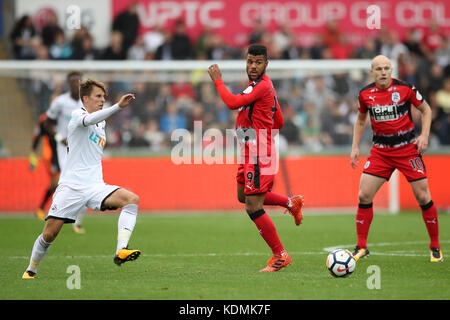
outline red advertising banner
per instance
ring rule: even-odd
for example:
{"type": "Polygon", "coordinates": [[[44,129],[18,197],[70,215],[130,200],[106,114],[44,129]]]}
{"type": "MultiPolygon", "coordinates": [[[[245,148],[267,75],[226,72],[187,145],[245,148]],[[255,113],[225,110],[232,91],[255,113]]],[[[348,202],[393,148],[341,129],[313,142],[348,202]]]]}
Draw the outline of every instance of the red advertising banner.
{"type": "Polygon", "coordinates": [[[328,1],[318,1],[312,0],[300,1],[278,0],[202,0],[190,1],[174,0],[170,1],[162,0],[112,0],[112,6],[111,10],[114,17],[128,7],[130,3],[134,2],[138,3],[138,13],[142,32],[153,29],[156,25],[171,29],[175,21],[179,19],[184,19],[188,31],[194,40],[201,34],[206,27],[210,27],[224,38],[228,44],[239,46],[247,44],[249,34],[258,20],[264,24],[269,32],[276,30],[279,26],[284,25],[294,31],[298,38],[300,44],[306,46],[312,42],[316,34],[324,29],[329,21],[336,20],[339,30],[348,35],[350,42],[355,44],[360,43],[366,38],[377,34],[383,28],[390,32],[397,32],[401,38],[408,29],[417,29],[425,31],[433,20],[443,34],[450,34],[450,1],[444,0],[404,1],[400,0],[386,1],[354,1],[350,0],[328,1]]]}

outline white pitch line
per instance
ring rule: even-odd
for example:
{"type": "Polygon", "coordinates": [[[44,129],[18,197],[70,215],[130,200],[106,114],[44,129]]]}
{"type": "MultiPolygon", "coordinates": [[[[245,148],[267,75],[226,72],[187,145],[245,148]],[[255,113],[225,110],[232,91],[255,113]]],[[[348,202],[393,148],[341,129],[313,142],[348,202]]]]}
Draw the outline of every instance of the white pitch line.
{"type": "MultiPolygon", "coordinates": [[[[373,243],[368,243],[367,246],[371,248],[376,247],[384,247],[400,245],[415,245],[430,244],[426,241],[406,241],[404,242],[395,242],[373,243]]],[[[370,255],[389,256],[427,256],[430,254],[422,254],[408,253],[412,251],[402,251],[380,252],[375,252],[370,249],[370,255]]],[[[323,252],[330,252],[334,250],[339,249],[353,248],[355,244],[349,244],[345,245],[341,245],[330,247],[323,248],[323,252]]],[[[450,243],[450,240],[440,240],[440,243],[450,243]]]]}
{"type": "MultiPolygon", "coordinates": [[[[161,258],[180,257],[200,257],[233,256],[266,256],[271,254],[269,253],[247,252],[240,253],[185,253],[159,254],[143,253],[142,256],[147,257],[161,258]]],[[[391,256],[429,256],[427,254],[414,253],[420,251],[407,251],[375,252],[371,250],[370,255],[391,256]]],[[[346,245],[338,245],[336,246],[323,248],[321,252],[288,252],[292,255],[323,255],[339,248],[352,248],[355,244],[348,244],[346,245]]],[[[97,258],[100,259],[113,257],[113,255],[63,255],[65,256],[57,255],[50,255],[45,259],[52,258],[83,259],[93,259],[97,258]]],[[[398,245],[410,245],[429,244],[425,241],[407,241],[403,242],[395,242],[373,243],[369,243],[367,247],[384,247],[398,245]]],[[[29,256],[10,256],[9,259],[29,259],[29,256]]],[[[450,240],[441,240],[440,243],[450,243],[450,240]]]]}
{"type": "MultiPolygon", "coordinates": [[[[147,257],[163,258],[176,257],[205,257],[228,256],[269,256],[271,253],[262,253],[248,252],[246,253],[202,253],[194,254],[196,253],[189,254],[185,253],[165,254],[142,254],[142,256],[147,257]]],[[[75,255],[71,256],[50,255],[45,258],[57,258],[78,259],[107,258],[111,258],[115,256],[111,255],[89,255],[79,256],[75,255]]],[[[325,252],[288,252],[292,255],[323,255],[325,252]]],[[[6,258],[15,259],[29,259],[29,256],[11,256],[6,258]]]]}

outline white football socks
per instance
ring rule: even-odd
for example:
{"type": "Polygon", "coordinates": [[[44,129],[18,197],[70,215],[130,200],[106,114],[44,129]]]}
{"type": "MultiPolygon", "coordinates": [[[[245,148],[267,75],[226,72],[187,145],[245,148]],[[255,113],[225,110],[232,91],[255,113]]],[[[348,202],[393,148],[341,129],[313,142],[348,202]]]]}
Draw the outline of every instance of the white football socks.
{"type": "Polygon", "coordinates": [[[116,254],[120,250],[127,247],[130,238],[133,230],[135,226],[137,217],[138,209],[138,205],[134,204],[128,204],[122,208],[118,221],[118,230],[117,243],[116,254]]]}
{"type": "Polygon", "coordinates": [[[37,238],[35,242],[33,247],[29,266],[27,267],[27,271],[31,271],[35,273],[37,272],[37,269],[40,263],[43,259],[47,253],[51,244],[52,243],[47,243],[43,238],[42,234],[40,234],[37,238]]]}

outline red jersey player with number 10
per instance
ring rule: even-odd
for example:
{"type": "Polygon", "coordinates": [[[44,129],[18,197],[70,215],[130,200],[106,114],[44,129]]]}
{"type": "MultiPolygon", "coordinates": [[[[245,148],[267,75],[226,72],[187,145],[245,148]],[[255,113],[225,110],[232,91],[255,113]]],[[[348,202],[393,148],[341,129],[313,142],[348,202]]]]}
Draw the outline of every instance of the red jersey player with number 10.
{"type": "Polygon", "coordinates": [[[414,85],[392,78],[392,70],[390,60],[386,57],[381,55],[372,59],[371,73],[375,81],[361,90],[359,96],[359,109],[357,119],[355,123],[352,149],[350,158],[353,169],[357,166],[359,159],[359,150],[358,146],[365,130],[367,115],[370,115],[373,132],[373,146],[361,176],[359,192],[359,203],[356,218],[356,228],[358,241],[353,254],[356,260],[368,255],[367,238],[373,215],[372,200],[384,182],[388,180],[395,169],[399,170],[406,178],[411,185],[414,195],[422,210],[422,214],[430,239],[430,262],[443,262],[443,255],[440,249],[439,240],[438,214],[430,194],[425,166],[422,157],[427,148],[431,122],[431,109],[414,85]],[[416,138],[411,113],[411,108],[417,108],[422,114],[421,134],[416,138]]]}
{"type": "Polygon", "coordinates": [[[281,129],[283,122],[283,118],[274,87],[271,80],[265,73],[268,63],[266,46],[255,44],[248,48],[246,63],[246,69],[249,80],[247,88],[237,95],[232,94],[226,87],[222,79],[221,71],[216,64],[209,66],[208,72],[216,87],[221,98],[230,110],[238,110],[236,125],[236,132],[241,148],[241,159],[237,174],[237,191],[238,199],[241,203],[245,203],[246,211],[257,227],[261,235],[273,252],[273,257],[269,259],[267,266],[260,272],[270,272],[277,271],[291,263],[292,259],[285,250],[277,234],[274,224],[263,208],[263,205],[278,205],[284,207],[294,218],[296,225],[300,225],[302,218],[301,208],[303,204],[303,199],[300,195],[289,198],[271,191],[276,171],[276,152],[273,147],[274,143],[273,139],[275,131],[281,129]]]}

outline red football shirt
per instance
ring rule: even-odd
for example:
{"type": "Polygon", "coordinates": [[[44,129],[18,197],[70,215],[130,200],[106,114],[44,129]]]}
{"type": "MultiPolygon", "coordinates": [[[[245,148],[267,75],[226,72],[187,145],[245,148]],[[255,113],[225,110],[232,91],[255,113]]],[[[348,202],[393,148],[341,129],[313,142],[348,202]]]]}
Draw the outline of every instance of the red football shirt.
{"type": "Polygon", "coordinates": [[[424,99],[415,87],[411,84],[392,78],[390,86],[384,89],[378,88],[375,83],[371,83],[360,91],[359,96],[359,112],[364,113],[369,111],[373,133],[373,146],[380,150],[389,151],[399,151],[404,148],[412,147],[415,140],[414,126],[411,113],[411,105],[418,107],[423,103],[424,99]]]}
{"type": "Polygon", "coordinates": [[[235,95],[227,89],[222,79],[215,80],[215,85],[220,96],[229,109],[235,110],[239,109],[236,123],[236,127],[238,138],[241,143],[258,142],[258,148],[267,146],[267,155],[271,155],[271,149],[272,141],[271,137],[272,129],[280,129],[283,125],[283,117],[279,103],[276,95],[276,91],[270,78],[266,75],[263,75],[255,81],[249,81],[247,88],[239,94],[235,95]],[[267,145],[264,140],[259,146],[260,130],[266,130],[267,136],[267,145]]]}

